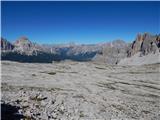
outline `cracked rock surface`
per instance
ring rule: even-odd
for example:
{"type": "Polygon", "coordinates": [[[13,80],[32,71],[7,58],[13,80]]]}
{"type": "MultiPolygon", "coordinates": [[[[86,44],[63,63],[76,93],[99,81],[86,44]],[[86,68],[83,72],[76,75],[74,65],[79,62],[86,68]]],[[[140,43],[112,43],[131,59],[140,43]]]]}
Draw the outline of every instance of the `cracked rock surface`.
{"type": "MultiPolygon", "coordinates": [[[[158,120],[160,116],[160,64],[156,64],[139,66],[118,66],[102,64],[90,62],[77,62],[67,61],[54,63],[50,64],[30,63],[22,63],[6,61],[2,61],[2,81],[1,90],[2,96],[1,105],[17,106],[17,108],[14,112],[15,117],[20,116],[25,120],[107,120],[111,119],[115,120],[158,120]]],[[[1,112],[5,114],[7,109],[3,110],[3,108],[1,112]]],[[[6,107],[9,109],[11,107],[6,107]]]]}

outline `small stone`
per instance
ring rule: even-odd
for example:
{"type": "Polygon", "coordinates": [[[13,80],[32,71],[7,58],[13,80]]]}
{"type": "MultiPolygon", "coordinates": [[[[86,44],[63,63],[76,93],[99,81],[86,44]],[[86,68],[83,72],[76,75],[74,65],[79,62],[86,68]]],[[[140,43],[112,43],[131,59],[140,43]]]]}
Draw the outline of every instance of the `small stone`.
{"type": "Polygon", "coordinates": [[[56,112],[59,110],[55,109],[52,111],[56,112]]]}
{"type": "Polygon", "coordinates": [[[61,106],[60,109],[62,111],[64,111],[64,106],[61,106]]]}
{"type": "Polygon", "coordinates": [[[75,109],[75,113],[78,113],[78,109],[75,109]]]}
{"type": "Polygon", "coordinates": [[[19,114],[23,114],[23,110],[21,109],[19,109],[18,112],[19,114]]]}
{"type": "Polygon", "coordinates": [[[41,106],[45,107],[48,103],[44,101],[41,101],[41,106]]]}
{"type": "Polygon", "coordinates": [[[25,115],[29,117],[31,117],[31,115],[32,115],[30,111],[29,110],[25,112],[25,115]]]}
{"type": "Polygon", "coordinates": [[[53,112],[51,115],[52,115],[52,118],[56,119],[57,118],[57,114],[53,112]]]}
{"type": "Polygon", "coordinates": [[[60,113],[63,114],[64,114],[64,106],[61,106],[59,110],[60,113]]]}
{"type": "Polygon", "coordinates": [[[39,101],[47,99],[47,97],[44,97],[41,93],[38,97],[37,95],[37,100],[39,101]]]}
{"type": "Polygon", "coordinates": [[[35,104],[35,107],[38,108],[41,106],[39,104],[35,104]]]}
{"type": "Polygon", "coordinates": [[[51,101],[51,104],[53,104],[57,101],[55,99],[51,101]]]}
{"type": "Polygon", "coordinates": [[[21,104],[19,103],[23,101],[19,99],[18,99],[15,101],[17,104],[21,104]]]}
{"type": "Polygon", "coordinates": [[[24,109],[25,108],[29,107],[29,104],[26,102],[25,101],[22,105],[24,109]]]}
{"type": "Polygon", "coordinates": [[[26,102],[30,99],[27,97],[22,97],[22,101],[24,102],[26,102]]]}

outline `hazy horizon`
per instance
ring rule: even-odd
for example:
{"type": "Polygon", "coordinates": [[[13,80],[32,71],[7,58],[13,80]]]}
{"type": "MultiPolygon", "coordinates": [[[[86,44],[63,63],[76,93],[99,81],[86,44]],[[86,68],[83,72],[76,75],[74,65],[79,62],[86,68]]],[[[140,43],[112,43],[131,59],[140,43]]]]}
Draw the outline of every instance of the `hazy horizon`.
{"type": "Polygon", "coordinates": [[[19,2],[6,2],[2,1],[2,27],[1,36],[12,42],[19,38],[20,36],[24,36],[28,37],[31,41],[42,44],[64,44],[68,43],[73,42],[77,44],[92,44],[108,42],[113,40],[120,39],[129,42],[133,41],[138,33],[148,32],[152,34],[159,34],[159,13],[159,2],[110,2],[106,1],[100,2],[96,1],[92,2],[83,1],[83,2],[62,2],[53,1],[47,2],[43,1],[39,2],[32,2],[34,1],[26,2],[23,1],[19,2]]]}

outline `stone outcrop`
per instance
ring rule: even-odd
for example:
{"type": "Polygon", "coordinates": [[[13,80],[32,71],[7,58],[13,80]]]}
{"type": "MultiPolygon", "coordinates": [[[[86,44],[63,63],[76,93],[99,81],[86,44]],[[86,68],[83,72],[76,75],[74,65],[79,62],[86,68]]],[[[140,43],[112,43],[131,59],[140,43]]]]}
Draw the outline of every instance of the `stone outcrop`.
{"type": "Polygon", "coordinates": [[[145,34],[138,34],[135,40],[132,44],[130,44],[129,48],[128,46],[127,54],[127,58],[122,59],[118,64],[121,65],[138,65],[151,64],[160,63],[160,35],[152,35],[148,33],[143,33],[145,34]]]}
{"type": "Polygon", "coordinates": [[[141,52],[141,55],[146,55],[150,53],[154,53],[159,50],[160,46],[160,35],[156,35],[154,36],[149,34],[149,33],[146,33],[142,34],[138,34],[135,40],[130,46],[127,52],[128,53],[128,57],[130,57],[134,55],[139,52],[141,52]]]}
{"type": "Polygon", "coordinates": [[[14,49],[14,45],[10,43],[10,42],[3,38],[1,38],[1,50],[4,51],[10,51],[14,49]]]}

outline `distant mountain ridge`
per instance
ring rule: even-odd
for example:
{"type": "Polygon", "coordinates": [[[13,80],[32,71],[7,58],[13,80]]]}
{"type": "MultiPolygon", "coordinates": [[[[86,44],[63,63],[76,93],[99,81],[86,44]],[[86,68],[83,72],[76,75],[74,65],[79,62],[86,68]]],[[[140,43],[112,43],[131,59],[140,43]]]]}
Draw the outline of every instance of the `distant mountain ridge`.
{"type": "Polygon", "coordinates": [[[105,44],[102,46],[102,50],[101,53],[96,54],[96,56],[92,59],[96,62],[101,62],[109,64],[117,64],[122,58],[127,57],[127,51],[126,53],[129,44],[124,42],[123,40],[116,40],[114,41],[113,41],[109,43],[105,44]]]}
{"type": "Polygon", "coordinates": [[[99,51],[100,47],[98,47],[95,45],[55,45],[48,45],[50,46],[45,45],[41,45],[34,43],[31,42],[28,38],[23,36],[24,37],[21,37],[12,44],[13,43],[8,42],[8,41],[1,38],[1,48],[2,52],[1,57],[2,60],[10,60],[24,62],[47,62],[58,61],[68,59],[80,61],[86,61],[91,60],[94,55],[99,51]],[[8,49],[10,45],[14,46],[10,49],[8,49]],[[7,42],[7,44],[5,43],[7,42]]]}
{"type": "Polygon", "coordinates": [[[59,45],[40,45],[36,43],[32,43],[26,36],[21,37],[13,43],[8,42],[5,38],[1,38],[1,60],[9,60],[23,62],[39,62],[50,63],[53,61],[59,61],[67,59],[78,61],[86,61],[103,62],[109,64],[118,64],[121,60],[125,58],[134,56],[135,54],[140,53],[141,56],[156,52],[156,51],[160,52],[160,35],[152,35],[148,33],[143,33],[145,34],[138,34],[136,38],[131,44],[127,43],[122,40],[117,40],[107,43],[102,44],[82,45],[71,44],[59,45]]]}

